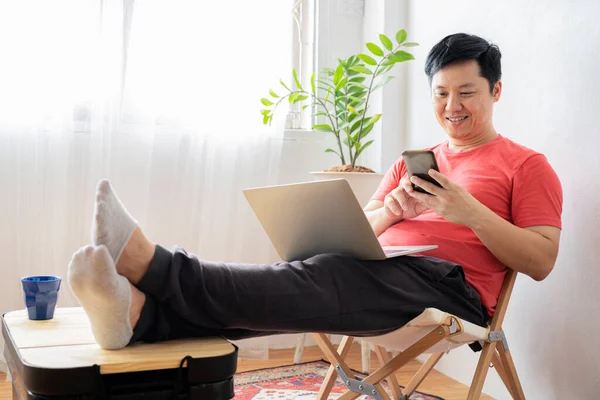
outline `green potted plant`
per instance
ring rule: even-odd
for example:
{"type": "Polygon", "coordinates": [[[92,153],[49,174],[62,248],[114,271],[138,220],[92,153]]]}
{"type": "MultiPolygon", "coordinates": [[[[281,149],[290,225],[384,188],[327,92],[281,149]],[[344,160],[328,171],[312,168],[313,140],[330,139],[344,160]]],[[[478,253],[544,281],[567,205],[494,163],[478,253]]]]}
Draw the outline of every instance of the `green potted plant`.
{"type": "Polygon", "coordinates": [[[388,74],[396,64],[414,60],[414,55],[403,49],[418,46],[416,42],[407,42],[407,32],[402,28],[395,36],[396,44],[384,34],[379,35],[381,45],[366,42],[367,53],[353,55],[346,59],[339,59],[335,68],[324,68],[318,76],[311,75],[310,89],[301,85],[296,70],[293,70],[293,85],[287,85],[280,79],[284,92],[277,93],[273,90],[269,90],[269,97],[260,99],[265,108],[261,111],[264,124],[270,124],[279,105],[287,101],[290,105],[310,100],[310,104],[303,105],[302,110],[311,107],[313,119],[319,122],[313,125],[314,130],[328,132],[335,136],[335,148],[325,148],[325,152],[334,153],[339,159],[341,164],[323,172],[334,173],[340,172],[349,173],[374,173],[372,169],[358,165],[357,161],[362,152],[374,142],[368,137],[375,125],[380,119],[382,114],[370,112],[369,107],[372,94],[394,78],[388,74]]]}

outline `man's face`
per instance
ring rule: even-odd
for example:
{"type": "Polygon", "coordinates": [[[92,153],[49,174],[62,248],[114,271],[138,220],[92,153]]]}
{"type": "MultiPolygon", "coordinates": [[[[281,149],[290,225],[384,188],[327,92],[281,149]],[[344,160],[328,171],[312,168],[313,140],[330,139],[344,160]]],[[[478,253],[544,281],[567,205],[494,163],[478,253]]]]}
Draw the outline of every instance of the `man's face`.
{"type": "Polygon", "coordinates": [[[480,69],[478,64],[474,59],[449,65],[440,70],[433,76],[431,87],[434,110],[438,122],[450,137],[457,140],[465,141],[482,137],[493,131],[492,120],[493,104],[499,99],[502,87],[501,82],[497,82],[492,93],[490,93],[488,81],[480,75],[480,69]]]}

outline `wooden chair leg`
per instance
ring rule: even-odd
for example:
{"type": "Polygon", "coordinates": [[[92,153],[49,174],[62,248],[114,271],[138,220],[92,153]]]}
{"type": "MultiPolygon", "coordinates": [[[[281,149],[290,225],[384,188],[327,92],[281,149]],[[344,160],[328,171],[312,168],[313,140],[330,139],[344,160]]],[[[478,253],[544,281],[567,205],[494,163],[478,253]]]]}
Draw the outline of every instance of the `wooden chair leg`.
{"type": "MultiPolygon", "coordinates": [[[[391,389],[395,399],[400,400],[402,397],[403,393],[398,382],[395,372],[392,372],[387,378],[388,385],[391,389]]],[[[379,360],[381,366],[385,365],[392,359],[385,348],[381,346],[375,346],[375,350],[379,360]]]]}
{"type": "MultiPolygon", "coordinates": [[[[332,363],[329,368],[318,393],[317,398],[319,400],[326,400],[328,397],[335,383],[336,379],[338,375],[335,368],[335,364],[332,363]]],[[[344,336],[341,341],[337,351],[341,358],[345,359],[350,349],[353,342],[353,337],[344,336]]]]}
{"type": "Polygon", "coordinates": [[[489,368],[490,363],[496,348],[496,342],[492,342],[490,343],[485,343],[483,347],[470,389],[468,395],[467,400],[479,400],[481,395],[486,376],[489,368]]]}
{"type": "Polygon", "coordinates": [[[507,376],[508,380],[514,391],[514,393],[511,393],[514,399],[519,400],[525,400],[525,396],[511,355],[509,350],[505,352],[501,344],[500,346],[497,346],[498,354],[507,376]]]}
{"type": "Polygon", "coordinates": [[[498,354],[498,345],[492,357],[492,363],[496,371],[500,377],[510,394],[513,399],[516,399],[515,390],[511,382],[508,377],[505,367],[500,358],[498,354]]]}
{"type": "MultiPolygon", "coordinates": [[[[381,381],[412,360],[436,344],[450,335],[449,327],[445,325],[440,325],[434,329],[417,342],[384,365],[379,368],[363,380],[363,382],[375,385],[379,389],[381,381]]],[[[352,400],[357,398],[360,394],[353,392],[347,392],[337,400],[352,400]]]]}
{"type": "Polygon", "coordinates": [[[297,343],[295,351],[294,360],[293,359],[294,364],[299,364],[302,360],[302,356],[305,342],[306,334],[302,333],[297,335],[297,343]]]}
{"type": "Polygon", "coordinates": [[[369,343],[363,340],[361,340],[361,360],[362,372],[368,375],[370,372],[370,355],[371,349],[369,343]]]}
{"type": "Polygon", "coordinates": [[[409,398],[413,392],[414,392],[427,376],[439,361],[445,353],[435,353],[430,355],[426,361],[417,372],[411,379],[404,389],[404,393],[407,398],[409,398]]]}

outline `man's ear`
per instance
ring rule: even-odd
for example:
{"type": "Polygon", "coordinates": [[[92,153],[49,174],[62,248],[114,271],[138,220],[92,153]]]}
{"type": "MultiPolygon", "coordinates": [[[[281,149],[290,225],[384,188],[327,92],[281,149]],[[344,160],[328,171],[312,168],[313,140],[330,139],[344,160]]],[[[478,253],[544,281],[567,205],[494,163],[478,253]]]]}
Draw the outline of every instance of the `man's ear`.
{"type": "Polygon", "coordinates": [[[500,98],[502,90],[502,81],[498,81],[494,86],[492,94],[493,94],[494,103],[495,102],[497,102],[500,98]]]}

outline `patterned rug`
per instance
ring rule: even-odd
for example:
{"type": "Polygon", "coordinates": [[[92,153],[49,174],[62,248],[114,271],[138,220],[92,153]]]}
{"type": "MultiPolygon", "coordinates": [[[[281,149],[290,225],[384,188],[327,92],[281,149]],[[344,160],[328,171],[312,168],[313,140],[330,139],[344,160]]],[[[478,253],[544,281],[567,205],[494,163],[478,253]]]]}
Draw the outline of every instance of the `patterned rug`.
{"type": "MultiPolygon", "coordinates": [[[[290,400],[295,399],[306,400],[315,398],[330,364],[324,361],[311,362],[274,368],[251,371],[236,374],[234,379],[235,387],[235,400],[290,400]]],[[[346,391],[338,377],[329,399],[336,399],[346,391]]],[[[444,400],[439,397],[419,392],[415,392],[409,399],[414,400],[444,400]]],[[[357,376],[364,377],[365,375],[355,371],[357,376]]],[[[362,396],[358,399],[367,399],[370,397],[362,396]]],[[[383,385],[391,395],[384,381],[383,385]]]]}

